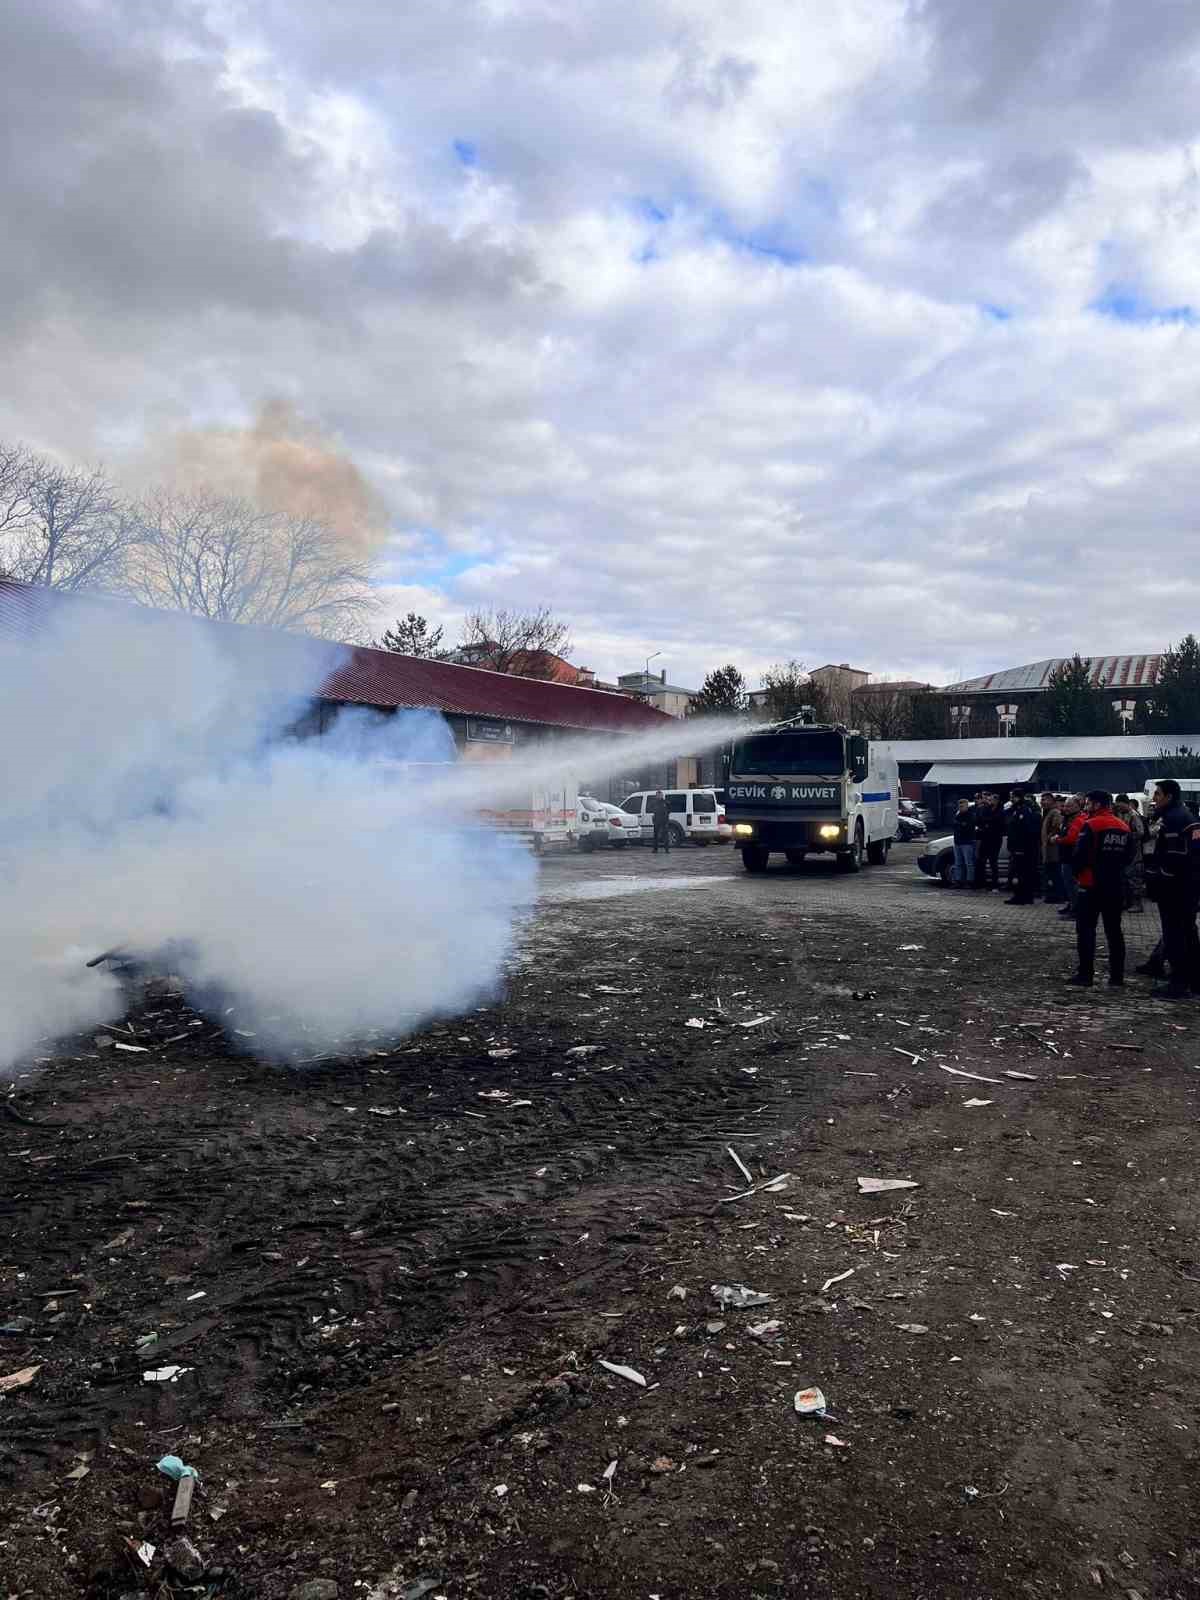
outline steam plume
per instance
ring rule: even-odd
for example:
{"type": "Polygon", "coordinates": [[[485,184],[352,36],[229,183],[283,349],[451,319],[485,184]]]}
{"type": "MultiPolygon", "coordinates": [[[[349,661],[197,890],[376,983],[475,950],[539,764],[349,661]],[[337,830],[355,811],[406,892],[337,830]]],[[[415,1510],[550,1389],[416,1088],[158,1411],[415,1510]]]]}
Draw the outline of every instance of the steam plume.
{"type": "Polygon", "coordinates": [[[36,1041],[119,1015],[123,1001],[113,975],[83,962],[108,947],[171,953],[171,967],[248,1035],[248,1047],[274,1055],[310,1055],[370,1030],[404,1031],[435,1015],[460,1010],[494,989],[511,943],[514,918],[534,893],[534,863],[502,838],[429,813],[417,784],[397,776],[396,761],[439,761],[454,753],[442,719],[421,712],[390,719],[351,714],[327,739],[272,741],[299,715],[332,662],[331,647],[141,612],[72,606],[70,626],[57,622],[29,648],[0,644],[0,738],[8,775],[0,794],[0,1070],[22,1057],[36,1041]]]}

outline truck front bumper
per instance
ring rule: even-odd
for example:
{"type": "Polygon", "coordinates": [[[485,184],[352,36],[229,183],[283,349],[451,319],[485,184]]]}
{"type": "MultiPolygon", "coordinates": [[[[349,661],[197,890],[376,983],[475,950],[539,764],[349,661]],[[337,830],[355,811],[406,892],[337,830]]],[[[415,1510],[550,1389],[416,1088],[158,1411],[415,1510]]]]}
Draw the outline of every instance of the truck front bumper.
{"type": "Polygon", "coordinates": [[[757,845],[765,849],[777,851],[801,849],[808,851],[839,851],[847,849],[848,835],[845,823],[835,818],[788,818],[766,817],[741,819],[733,821],[733,842],[737,845],[757,845]]]}

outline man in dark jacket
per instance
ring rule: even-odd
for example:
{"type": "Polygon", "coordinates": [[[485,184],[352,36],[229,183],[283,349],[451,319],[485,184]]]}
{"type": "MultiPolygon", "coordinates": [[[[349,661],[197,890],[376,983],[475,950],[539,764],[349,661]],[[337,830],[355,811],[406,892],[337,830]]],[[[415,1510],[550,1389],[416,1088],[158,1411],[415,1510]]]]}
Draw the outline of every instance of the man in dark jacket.
{"type": "Polygon", "coordinates": [[[952,883],[955,888],[971,888],[975,883],[976,833],[976,816],[970,802],[964,797],[958,801],[957,811],[952,823],[954,862],[952,883]]]}
{"type": "Polygon", "coordinates": [[[1166,987],[1151,992],[1155,998],[1179,1000],[1200,988],[1200,940],[1196,926],[1197,908],[1200,903],[1200,823],[1182,803],[1180,787],[1174,780],[1163,779],[1154,790],[1153,803],[1158,825],[1153,852],[1146,865],[1147,890],[1158,906],[1162,928],[1162,948],[1169,978],[1166,987]]]}
{"type": "Polygon", "coordinates": [[[1112,794],[1099,790],[1088,793],[1085,819],[1075,844],[1073,863],[1078,890],[1076,915],[1078,970],[1068,981],[1072,986],[1089,987],[1093,985],[1097,923],[1103,920],[1108,949],[1109,985],[1123,987],[1126,951],[1121,922],[1125,904],[1126,873],[1132,857],[1133,837],[1127,824],[1112,811],[1112,794]]]}
{"type": "Polygon", "coordinates": [[[993,793],[983,795],[983,803],[976,808],[977,863],[976,887],[999,889],[999,874],[998,859],[1005,832],[1005,821],[998,796],[993,793]]]}
{"type": "Polygon", "coordinates": [[[657,854],[660,848],[666,853],[670,852],[669,805],[660,788],[651,800],[650,809],[653,825],[653,853],[657,854]]]}
{"type": "Polygon", "coordinates": [[[1014,893],[1006,905],[1027,905],[1033,903],[1036,895],[1040,866],[1041,815],[1023,790],[1014,790],[1007,826],[1007,839],[1009,858],[1012,869],[1014,893]]]}

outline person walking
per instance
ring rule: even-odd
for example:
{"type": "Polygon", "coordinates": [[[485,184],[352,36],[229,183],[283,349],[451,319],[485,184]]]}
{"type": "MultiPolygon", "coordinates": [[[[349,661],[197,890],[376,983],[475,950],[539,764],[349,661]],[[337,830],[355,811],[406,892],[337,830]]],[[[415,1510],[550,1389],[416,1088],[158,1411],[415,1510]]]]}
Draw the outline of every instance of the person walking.
{"type": "Polygon", "coordinates": [[[997,794],[984,792],[982,803],[976,810],[976,888],[999,890],[999,855],[1005,832],[1005,821],[997,794]]]}
{"type": "Polygon", "coordinates": [[[1158,907],[1162,929],[1162,954],[1168,978],[1166,986],[1152,991],[1152,998],[1177,1001],[1200,989],[1200,939],[1195,921],[1200,900],[1200,823],[1183,804],[1180,787],[1174,780],[1162,779],[1153,793],[1153,806],[1158,823],[1153,852],[1147,864],[1147,888],[1158,907]]]}
{"type": "Polygon", "coordinates": [[[1112,811],[1112,795],[1098,789],[1087,794],[1087,813],[1076,842],[1073,862],[1079,891],[1076,916],[1078,968],[1067,983],[1079,987],[1093,986],[1097,923],[1103,921],[1108,950],[1109,986],[1121,987],[1124,983],[1126,949],[1121,920],[1125,907],[1126,874],[1135,842],[1128,825],[1112,811]]]}
{"type": "Polygon", "coordinates": [[[1044,899],[1047,904],[1060,904],[1064,898],[1058,837],[1063,828],[1063,813],[1055,795],[1046,791],[1041,797],[1041,849],[1044,899]]]}
{"type": "Polygon", "coordinates": [[[1057,914],[1065,920],[1075,920],[1078,892],[1072,861],[1075,845],[1086,818],[1081,797],[1076,794],[1065,798],[1062,806],[1063,824],[1058,841],[1061,875],[1066,903],[1057,914]]]}
{"type": "Polygon", "coordinates": [[[657,789],[650,805],[653,827],[653,853],[657,854],[661,848],[665,853],[670,853],[669,806],[662,790],[657,789]]]}
{"type": "Polygon", "coordinates": [[[1009,858],[1012,870],[1013,894],[1005,903],[1009,905],[1029,905],[1035,901],[1038,880],[1041,822],[1039,814],[1023,790],[1014,790],[1007,825],[1007,838],[1009,858]]]}
{"type": "Polygon", "coordinates": [[[956,815],[953,820],[953,840],[954,862],[952,883],[955,888],[966,889],[974,886],[976,863],[976,816],[969,800],[962,797],[958,802],[956,815]]]}

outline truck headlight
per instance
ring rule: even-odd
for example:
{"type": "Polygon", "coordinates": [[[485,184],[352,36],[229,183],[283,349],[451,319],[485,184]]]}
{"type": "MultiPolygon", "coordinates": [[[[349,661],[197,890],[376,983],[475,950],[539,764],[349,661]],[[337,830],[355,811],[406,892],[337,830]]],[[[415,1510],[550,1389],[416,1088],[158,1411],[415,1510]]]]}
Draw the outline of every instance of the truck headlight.
{"type": "Polygon", "coordinates": [[[734,832],[740,836],[748,836],[753,834],[753,826],[747,823],[739,823],[734,825],[734,832]]]}
{"type": "Polygon", "coordinates": [[[819,836],[823,839],[835,839],[839,837],[841,832],[841,827],[837,824],[825,824],[820,827],[819,832],[819,836]]]}

